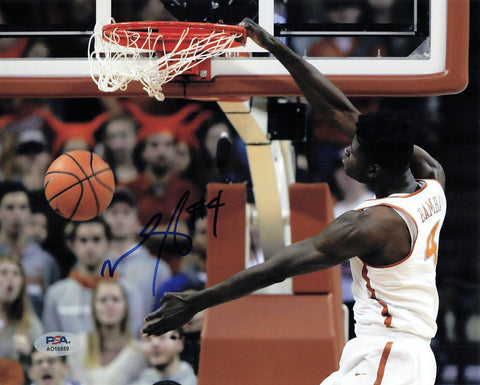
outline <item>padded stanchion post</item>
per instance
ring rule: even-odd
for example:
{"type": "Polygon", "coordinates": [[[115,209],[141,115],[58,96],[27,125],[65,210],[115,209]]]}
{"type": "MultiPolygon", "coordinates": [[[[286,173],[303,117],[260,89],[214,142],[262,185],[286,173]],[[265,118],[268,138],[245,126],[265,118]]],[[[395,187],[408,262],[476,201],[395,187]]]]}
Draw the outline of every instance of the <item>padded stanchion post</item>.
{"type": "MultiPolygon", "coordinates": [[[[289,185],[291,234],[292,242],[297,242],[307,238],[318,234],[334,220],[333,205],[333,200],[327,183],[314,183],[310,184],[298,183],[289,185]]],[[[335,339],[338,348],[336,352],[340,352],[345,342],[344,313],[342,306],[341,267],[336,266],[329,269],[294,277],[292,279],[292,289],[295,294],[325,294],[332,297],[332,315],[335,320],[335,339]]]]}
{"type": "MultiPolygon", "coordinates": [[[[290,206],[290,216],[292,243],[317,235],[329,224],[333,221],[334,217],[333,212],[333,202],[328,185],[325,183],[318,183],[308,184],[296,183],[289,186],[290,206]]],[[[340,271],[340,267],[339,266],[326,270],[294,277],[292,282],[293,292],[298,294],[305,293],[341,293],[340,271]]]]}
{"type": "Polygon", "coordinates": [[[207,187],[207,203],[218,198],[218,203],[224,206],[218,206],[217,216],[212,209],[208,210],[207,219],[207,286],[211,286],[222,281],[245,268],[246,202],[246,188],[244,184],[232,184],[210,183],[207,187]]]}

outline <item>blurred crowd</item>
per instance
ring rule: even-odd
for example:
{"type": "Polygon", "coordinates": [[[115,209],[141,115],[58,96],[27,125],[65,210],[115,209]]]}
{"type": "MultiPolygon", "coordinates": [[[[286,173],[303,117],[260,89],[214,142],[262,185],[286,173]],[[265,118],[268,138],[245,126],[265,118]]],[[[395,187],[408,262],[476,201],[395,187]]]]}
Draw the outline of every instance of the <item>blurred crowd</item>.
{"type": "Polygon", "coordinates": [[[141,98],[133,100],[109,98],[104,99],[38,100],[3,100],[1,104],[0,131],[0,358],[16,361],[21,367],[26,383],[43,384],[41,377],[51,379],[55,366],[64,378],[86,384],[151,384],[156,379],[172,379],[184,384],[194,384],[198,369],[201,315],[180,330],[155,338],[141,338],[140,333],[145,315],[158,308],[161,295],[167,291],[200,290],[206,285],[206,210],[202,210],[207,183],[231,181],[251,185],[245,146],[215,103],[170,101],[160,104],[141,98]],[[50,208],[43,192],[44,174],[50,163],[59,155],[74,150],[90,150],[107,160],[114,173],[116,186],[112,202],[101,216],[82,222],[73,222],[59,216],[50,208]],[[34,340],[44,333],[56,331],[68,332],[79,336],[86,349],[83,357],[72,355],[65,359],[42,356],[33,347],[34,340]],[[176,222],[176,231],[187,236],[174,238],[153,237],[139,247],[141,230],[156,214],[162,214],[157,231],[170,222],[181,197],[185,192],[189,192],[187,205],[197,205],[198,209],[191,212],[183,209],[176,222]],[[229,142],[229,152],[221,165],[216,160],[217,144],[220,138],[229,142]],[[106,258],[114,265],[119,260],[112,278],[100,276],[106,258]]]}

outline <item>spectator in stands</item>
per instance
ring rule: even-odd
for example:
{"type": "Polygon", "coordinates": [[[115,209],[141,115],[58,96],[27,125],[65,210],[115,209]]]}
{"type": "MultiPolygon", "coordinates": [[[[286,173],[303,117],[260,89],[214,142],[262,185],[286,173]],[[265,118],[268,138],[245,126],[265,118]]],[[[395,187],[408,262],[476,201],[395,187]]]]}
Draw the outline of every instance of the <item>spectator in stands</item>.
{"type": "Polygon", "coordinates": [[[37,39],[30,40],[25,48],[25,50],[23,53],[23,57],[28,58],[45,58],[50,57],[50,49],[45,39],[41,38],[35,38],[37,39]]]}
{"type": "Polygon", "coordinates": [[[77,381],[70,380],[69,371],[69,366],[67,362],[66,356],[54,356],[35,350],[31,351],[29,363],[28,376],[31,381],[31,385],[84,385],[77,381]]]}
{"type": "Polygon", "coordinates": [[[32,211],[37,213],[42,212],[47,218],[48,226],[47,239],[42,242],[42,247],[50,253],[56,260],[61,276],[65,276],[70,268],[69,264],[73,259],[64,246],[66,242],[58,235],[63,233],[66,220],[50,209],[45,197],[43,186],[45,172],[52,160],[52,142],[54,133],[42,117],[37,113],[38,105],[28,101],[16,100],[10,105],[6,106],[6,110],[10,112],[4,116],[6,123],[0,131],[0,163],[1,167],[0,178],[4,180],[23,182],[30,198],[30,207],[32,211]]]}
{"type": "MultiPolygon", "coordinates": [[[[375,57],[379,55],[379,49],[381,56],[387,56],[385,51],[382,51],[385,47],[377,41],[376,37],[341,36],[337,36],[332,38],[322,38],[311,45],[308,51],[308,56],[319,57],[375,57]]],[[[365,5],[363,1],[357,0],[326,0],[326,8],[327,22],[334,24],[360,24],[365,17],[365,5]]]]}
{"type": "Polygon", "coordinates": [[[43,211],[34,206],[31,213],[29,220],[25,228],[25,231],[28,237],[34,239],[39,245],[43,246],[48,236],[48,218],[47,214],[43,211]]]}
{"type": "Polygon", "coordinates": [[[182,329],[176,329],[159,336],[143,337],[143,349],[145,356],[148,360],[150,367],[143,370],[137,380],[131,385],[151,385],[157,381],[166,380],[175,381],[183,385],[197,385],[197,379],[192,367],[186,362],[181,360],[180,355],[184,346],[182,329]]]}
{"type": "MultiPolygon", "coordinates": [[[[198,215],[189,218],[191,223],[190,232],[192,239],[192,247],[189,253],[184,256],[181,260],[181,266],[179,271],[173,271],[172,277],[158,286],[155,297],[155,302],[153,311],[160,307],[160,301],[163,295],[167,292],[180,292],[189,289],[194,289],[199,290],[205,288],[206,278],[206,256],[207,222],[206,217],[198,215]]],[[[174,251],[172,254],[175,255],[174,251]]]]}
{"type": "Polygon", "coordinates": [[[92,321],[94,326],[92,331],[88,334],[84,333],[79,336],[85,349],[68,357],[72,378],[79,379],[90,385],[103,385],[107,384],[118,385],[129,385],[146,366],[146,361],[142,353],[139,340],[131,336],[129,324],[129,314],[130,308],[127,294],[123,288],[116,280],[101,280],[93,291],[91,306],[92,321]]]}
{"type": "MultiPolygon", "coordinates": [[[[399,25],[413,21],[413,9],[405,6],[404,1],[392,0],[367,0],[365,9],[366,23],[369,25],[387,25],[391,24],[395,25],[399,25]]],[[[376,41],[382,41],[383,47],[380,52],[381,56],[400,57],[407,57],[426,40],[422,33],[414,36],[396,36],[392,37],[384,36],[376,36],[376,41]]],[[[415,10],[418,15],[427,15],[429,12],[429,2],[417,2],[415,5],[415,10]]]]}
{"type": "Polygon", "coordinates": [[[177,18],[165,9],[164,3],[160,0],[140,0],[136,10],[137,13],[136,20],[150,21],[152,20],[165,21],[177,21],[177,18]]]}
{"type": "MultiPolygon", "coordinates": [[[[29,39],[25,37],[15,37],[11,38],[4,38],[0,39],[0,58],[21,58],[29,41],[29,39]]],[[[3,2],[0,6],[0,24],[5,26],[13,24],[16,20],[14,10],[15,6],[13,3],[9,4],[9,2],[3,2]]]]}
{"type": "Polygon", "coordinates": [[[39,319],[31,308],[26,291],[26,277],[18,256],[2,253],[0,256],[0,357],[10,359],[19,360],[23,365],[31,350],[35,339],[43,333],[43,327],[39,319]]]}
{"type": "MultiPolygon", "coordinates": [[[[198,215],[196,216],[191,216],[188,221],[192,240],[192,248],[189,253],[180,259],[177,252],[172,251],[173,258],[176,254],[180,264],[180,270],[175,272],[170,279],[162,284],[157,285],[157,290],[155,296],[155,302],[152,311],[160,307],[160,300],[165,292],[181,292],[195,291],[204,288],[206,283],[207,227],[207,220],[205,216],[198,215]]],[[[181,353],[181,359],[189,363],[197,374],[199,363],[201,332],[203,320],[203,312],[200,312],[183,327],[183,338],[184,348],[181,353]]]]}
{"type": "MultiPolygon", "coordinates": [[[[179,126],[176,133],[177,134],[176,157],[175,166],[176,172],[182,177],[200,186],[203,182],[201,171],[202,167],[199,156],[199,143],[195,133],[205,121],[211,117],[212,113],[210,110],[204,109],[206,110],[201,110],[190,120],[186,123],[179,126]]],[[[192,107],[196,107],[196,105],[192,105],[192,107]]]]}
{"type": "Polygon", "coordinates": [[[171,274],[169,266],[165,261],[161,259],[157,261],[157,257],[152,255],[147,248],[143,245],[135,249],[141,240],[139,234],[141,230],[138,215],[135,197],[129,191],[120,189],[115,192],[109,206],[105,211],[103,215],[112,230],[112,238],[110,250],[108,254],[113,266],[121,257],[117,270],[120,276],[138,288],[142,295],[143,302],[145,303],[145,314],[152,310],[155,298],[152,293],[152,285],[153,273],[157,268],[156,279],[156,283],[161,284],[170,278],[171,274]]]}
{"type": "Polygon", "coordinates": [[[87,122],[65,122],[59,119],[53,112],[46,108],[38,108],[37,113],[45,120],[55,133],[52,151],[55,157],[60,154],[75,150],[94,150],[95,145],[96,143],[94,134],[106,120],[108,120],[111,116],[111,112],[106,112],[99,114],[93,119],[87,122]]]}
{"type": "MultiPolygon", "coordinates": [[[[195,373],[198,374],[200,360],[201,340],[202,326],[203,328],[204,311],[200,311],[188,322],[183,326],[184,338],[183,336],[184,343],[184,347],[179,357],[184,361],[188,362],[192,367],[195,373]]],[[[188,289],[183,291],[186,293],[196,291],[193,289],[188,289]]]]}
{"type": "Polygon", "coordinates": [[[51,147],[48,142],[52,138],[53,133],[43,119],[35,112],[38,107],[34,104],[19,100],[7,107],[8,113],[3,116],[0,120],[1,139],[0,156],[0,161],[2,172],[1,179],[22,181],[29,191],[37,191],[43,189],[43,176],[47,168],[51,161],[51,147]]]}
{"type": "MultiPolygon", "coordinates": [[[[101,272],[103,262],[107,255],[110,248],[111,230],[107,223],[100,217],[96,217],[90,220],[82,222],[71,222],[72,227],[67,235],[69,246],[76,258],[76,265],[67,278],[61,280],[50,286],[47,290],[43,315],[43,322],[47,331],[63,331],[73,333],[89,332],[93,330],[91,314],[91,299],[92,291],[102,279],[101,272]]],[[[138,335],[143,319],[142,310],[144,306],[138,289],[125,279],[118,277],[119,281],[128,293],[130,305],[130,323],[133,335],[138,335]]],[[[109,277],[108,268],[105,272],[105,277],[109,277]]]]}
{"type": "Polygon", "coordinates": [[[203,180],[202,185],[205,190],[207,184],[211,182],[218,182],[222,183],[231,182],[236,182],[241,183],[250,181],[249,169],[245,145],[235,132],[225,116],[218,113],[213,116],[202,125],[197,132],[200,144],[199,151],[200,160],[203,166],[203,180]],[[226,145],[222,147],[221,151],[217,154],[217,147],[221,138],[226,145]]]}
{"type": "Polygon", "coordinates": [[[114,172],[116,181],[120,183],[126,183],[135,179],[139,174],[138,166],[135,162],[134,150],[137,143],[137,138],[138,124],[133,117],[124,113],[116,116],[109,120],[104,126],[103,130],[104,158],[114,172]]]}
{"type": "Polygon", "coordinates": [[[139,134],[140,156],[144,165],[143,172],[133,181],[122,185],[128,189],[136,195],[140,222],[142,226],[146,225],[154,215],[161,214],[160,226],[166,226],[174,215],[178,225],[183,225],[188,213],[184,210],[175,210],[185,192],[189,194],[184,206],[185,209],[191,204],[198,202],[200,198],[199,190],[195,184],[180,177],[175,169],[177,136],[178,127],[182,125],[187,117],[188,113],[193,112],[191,107],[187,106],[175,114],[167,116],[155,116],[143,114],[136,118],[142,123],[139,134]]]}
{"type": "Polygon", "coordinates": [[[14,167],[12,175],[12,179],[21,180],[29,191],[35,192],[43,189],[44,176],[47,169],[52,160],[51,151],[47,137],[38,126],[43,123],[36,121],[39,116],[33,116],[23,120],[22,124],[18,123],[20,130],[14,156],[14,167]]]}
{"type": "Polygon", "coordinates": [[[43,298],[47,287],[56,281],[60,278],[60,271],[54,258],[47,252],[32,238],[27,235],[26,228],[31,215],[30,202],[29,196],[25,187],[22,183],[10,181],[0,182],[0,252],[7,253],[14,253],[20,256],[21,260],[27,279],[27,291],[38,315],[41,314],[43,306],[43,298]]]}

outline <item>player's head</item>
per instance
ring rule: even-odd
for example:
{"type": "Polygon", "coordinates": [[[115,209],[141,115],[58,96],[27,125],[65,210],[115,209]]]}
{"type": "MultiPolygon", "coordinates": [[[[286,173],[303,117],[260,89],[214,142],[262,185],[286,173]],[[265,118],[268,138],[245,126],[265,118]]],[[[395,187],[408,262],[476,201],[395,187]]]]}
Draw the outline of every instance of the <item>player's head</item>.
{"type": "Polygon", "coordinates": [[[379,112],[360,115],[357,124],[357,131],[351,145],[345,150],[344,163],[345,170],[347,174],[361,182],[366,183],[371,181],[379,176],[381,172],[390,174],[400,174],[409,169],[414,147],[414,129],[408,122],[404,115],[393,111],[379,111],[379,112]]]}

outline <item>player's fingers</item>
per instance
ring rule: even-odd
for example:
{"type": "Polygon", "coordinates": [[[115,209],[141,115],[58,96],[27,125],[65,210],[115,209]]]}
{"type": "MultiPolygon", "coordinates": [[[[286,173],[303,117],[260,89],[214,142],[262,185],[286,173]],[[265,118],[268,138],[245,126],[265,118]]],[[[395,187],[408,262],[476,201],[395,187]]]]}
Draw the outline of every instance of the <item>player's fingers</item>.
{"type": "Polygon", "coordinates": [[[172,329],[171,328],[161,327],[160,327],[157,322],[152,323],[146,326],[142,329],[142,334],[145,335],[149,336],[151,335],[158,336],[163,334],[172,329]]]}
{"type": "Polygon", "coordinates": [[[161,314],[162,309],[160,308],[155,311],[150,313],[145,317],[145,321],[148,322],[159,317],[161,314]]]}
{"type": "Polygon", "coordinates": [[[241,26],[247,29],[247,31],[252,28],[253,23],[251,19],[249,18],[244,18],[239,24],[239,26],[241,26]]]}
{"type": "Polygon", "coordinates": [[[162,306],[165,302],[166,301],[174,296],[174,294],[170,292],[166,292],[162,297],[160,301],[160,303],[162,306]]]}

